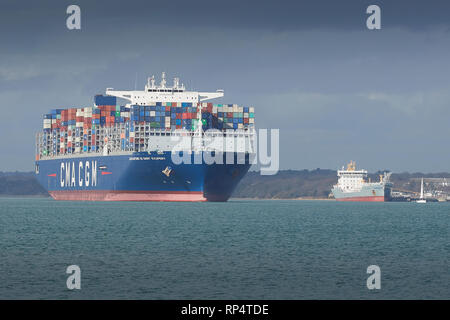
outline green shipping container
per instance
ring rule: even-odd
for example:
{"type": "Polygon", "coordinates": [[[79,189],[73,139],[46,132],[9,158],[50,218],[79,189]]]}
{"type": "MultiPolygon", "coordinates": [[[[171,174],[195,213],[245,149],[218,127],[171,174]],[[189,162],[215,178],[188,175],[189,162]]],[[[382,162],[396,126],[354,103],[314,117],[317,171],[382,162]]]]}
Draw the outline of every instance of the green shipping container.
{"type": "Polygon", "coordinates": [[[254,118],[254,113],[249,113],[249,117],[252,118],[254,118]]]}

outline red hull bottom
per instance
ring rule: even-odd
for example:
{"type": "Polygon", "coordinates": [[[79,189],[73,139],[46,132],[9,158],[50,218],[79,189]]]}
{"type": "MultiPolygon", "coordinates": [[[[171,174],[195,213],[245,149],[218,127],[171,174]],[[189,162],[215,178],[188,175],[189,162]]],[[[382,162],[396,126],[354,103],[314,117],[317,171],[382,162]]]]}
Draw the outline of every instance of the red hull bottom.
{"type": "Polygon", "coordinates": [[[79,201],[159,201],[192,202],[207,201],[202,192],[186,192],[182,191],[178,192],[150,191],[111,191],[107,190],[103,191],[76,191],[72,190],[70,191],[50,191],[49,194],[56,200],[79,201]]]}
{"type": "Polygon", "coordinates": [[[367,196],[365,197],[356,197],[340,198],[335,200],[338,201],[344,201],[361,202],[383,202],[385,201],[385,197],[383,196],[367,196]]]}

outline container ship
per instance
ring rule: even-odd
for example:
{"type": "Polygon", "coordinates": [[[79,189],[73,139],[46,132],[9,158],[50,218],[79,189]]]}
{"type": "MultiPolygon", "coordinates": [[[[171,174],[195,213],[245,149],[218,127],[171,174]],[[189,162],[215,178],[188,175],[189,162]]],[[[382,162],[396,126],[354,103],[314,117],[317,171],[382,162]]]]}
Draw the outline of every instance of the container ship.
{"type": "Polygon", "coordinates": [[[254,107],[241,107],[235,104],[215,104],[205,101],[225,96],[223,90],[212,92],[187,91],[176,77],[172,86],[167,86],[164,72],[158,85],[154,77],[148,78],[144,90],[120,91],[108,88],[105,94],[95,96],[93,106],[81,108],[55,109],[44,115],[43,130],[36,135],[36,151],[35,172],[39,182],[55,200],[116,201],[227,201],[238,183],[247,172],[253,162],[255,137],[254,107]],[[118,98],[126,100],[123,106],[117,104],[118,98]]]}
{"type": "Polygon", "coordinates": [[[369,178],[367,182],[367,170],[356,170],[356,164],[352,160],[347,166],[346,170],[343,168],[337,172],[338,179],[338,183],[332,187],[332,192],[336,201],[373,201],[382,202],[391,200],[391,193],[392,185],[389,180],[390,178],[390,173],[385,172],[382,176],[381,174],[379,182],[371,182],[369,178]]]}

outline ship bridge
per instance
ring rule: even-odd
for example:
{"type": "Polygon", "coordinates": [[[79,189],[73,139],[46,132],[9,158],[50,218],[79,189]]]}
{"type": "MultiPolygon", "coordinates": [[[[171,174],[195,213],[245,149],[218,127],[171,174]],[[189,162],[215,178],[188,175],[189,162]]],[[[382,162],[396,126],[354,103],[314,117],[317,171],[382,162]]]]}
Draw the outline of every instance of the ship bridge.
{"type": "Polygon", "coordinates": [[[174,78],[173,86],[169,87],[166,85],[165,72],[162,73],[161,81],[159,85],[156,84],[154,76],[148,78],[144,90],[122,91],[115,90],[112,88],[106,88],[106,95],[113,96],[127,100],[134,105],[148,105],[157,102],[187,102],[196,103],[212,99],[219,98],[224,96],[224,91],[219,89],[214,92],[208,92],[186,91],[184,84],[180,85],[179,78],[174,78]]]}

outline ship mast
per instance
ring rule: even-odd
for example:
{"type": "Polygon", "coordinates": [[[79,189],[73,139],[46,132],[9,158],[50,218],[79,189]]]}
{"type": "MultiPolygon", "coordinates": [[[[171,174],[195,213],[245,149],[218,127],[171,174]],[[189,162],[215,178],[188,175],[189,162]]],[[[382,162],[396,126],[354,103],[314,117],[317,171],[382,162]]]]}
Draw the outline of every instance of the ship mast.
{"type": "Polygon", "coordinates": [[[424,191],[423,187],[424,187],[423,183],[424,181],[422,177],[421,184],[421,188],[420,199],[423,199],[424,197],[424,191]]]}

